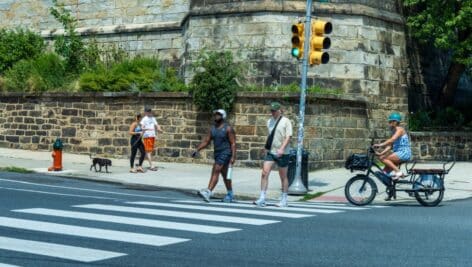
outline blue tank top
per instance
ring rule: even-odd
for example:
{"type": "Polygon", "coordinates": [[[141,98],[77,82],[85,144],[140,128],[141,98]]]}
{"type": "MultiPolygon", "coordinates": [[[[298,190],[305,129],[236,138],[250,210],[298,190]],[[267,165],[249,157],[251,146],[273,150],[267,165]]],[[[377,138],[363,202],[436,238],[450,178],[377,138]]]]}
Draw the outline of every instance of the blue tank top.
{"type": "Polygon", "coordinates": [[[227,152],[231,153],[231,146],[227,132],[227,128],[229,127],[226,123],[220,128],[216,128],[214,125],[211,129],[211,135],[213,140],[214,148],[214,152],[217,153],[227,152]]]}
{"type": "Polygon", "coordinates": [[[394,152],[408,150],[406,151],[411,151],[410,145],[409,138],[407,134],[404,134],[393,143],[393,150],[394,152]]]}

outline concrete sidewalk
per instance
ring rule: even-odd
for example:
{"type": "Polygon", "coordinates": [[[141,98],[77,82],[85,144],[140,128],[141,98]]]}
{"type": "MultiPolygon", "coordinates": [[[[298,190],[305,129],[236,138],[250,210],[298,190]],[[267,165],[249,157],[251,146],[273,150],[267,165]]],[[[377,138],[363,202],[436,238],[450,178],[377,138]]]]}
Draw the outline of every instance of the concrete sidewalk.
{"type": "MultiPolygon", "coordinates": [[[[129,173],[129,160],[123,159],[112,159],[114,165],[109,169],[112,173],[97,173],[90,170],[91,160],[88,155],[80,155],[67,153],[63,153],[63,164],[64,170],[59,172],[48,172],[47,168],[52,165],[51,152],[21,150],[15,149],[0,148],[0,167],[14,166],[29,169],[40,173],[105,182],[111,182],[144,189],[153,187],[168,188],[195,193],[200,189],[207,186],[210,174],[211,165],[172,163],[158,162],[159,171],[148,171],[144,173],[129,173]]],[[[322,196],[313,200],[345,202],[344,193],[344,186],[348,179],[356,174],[344,169],[333,169],[309,172],[309,184],[310,194],[322,192],[322,196]]],[[[446,177],[445,182],[446,190],[444,200],[462,199],[472,197],[472,162],[459,162],[446,177]]],[[[254,199],[258,197],[260,189],[260,169],[235,167],[233,171],[233,188],[237,198],[247,198],[254,199]]],[[[267,193],[269,198],[276,199],[280,196],[280,181],[277,171],[273,171],[269,179],[269,189],[267,193]]],[[[226,192],[221,177],[215,191],[218,195],[222,195],[226,192]]],[[[376,203],[383,203],[385,186],[379,184],[379,190],[384,193],[377,194],[376,203]]],[[[416,201],[400,192],[398,200],[403,201],[416,201]]],[[[289,196],[290,201],[298,200],[303,196],[289,196]]],[[[148,166],[146,161],[143,166],[148,166]]]]}

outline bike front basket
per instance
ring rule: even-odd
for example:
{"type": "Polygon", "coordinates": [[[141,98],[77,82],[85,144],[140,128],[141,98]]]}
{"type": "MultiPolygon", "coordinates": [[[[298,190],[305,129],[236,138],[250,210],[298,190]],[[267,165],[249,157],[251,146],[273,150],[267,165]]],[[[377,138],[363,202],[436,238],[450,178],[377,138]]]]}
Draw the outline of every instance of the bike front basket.
{"type": "Polygon", "coordinates": [[[358,170],[363,171],[368,169],[369,167],[369,158],[367,154],[353,154],[346,160],[345,167],[345,168],[351,170],[351,171],[358,170]]]}

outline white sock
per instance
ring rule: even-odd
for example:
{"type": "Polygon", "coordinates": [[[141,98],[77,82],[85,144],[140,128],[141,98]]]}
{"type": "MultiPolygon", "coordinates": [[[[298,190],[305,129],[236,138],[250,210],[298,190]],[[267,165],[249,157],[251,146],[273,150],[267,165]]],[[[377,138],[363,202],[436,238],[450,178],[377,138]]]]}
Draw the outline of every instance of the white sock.
{"type": "Polygon", "coordinates": [[[259,199],[260,199],[264,200],[266,195],[266,191],[261,191],[259,199]]]}

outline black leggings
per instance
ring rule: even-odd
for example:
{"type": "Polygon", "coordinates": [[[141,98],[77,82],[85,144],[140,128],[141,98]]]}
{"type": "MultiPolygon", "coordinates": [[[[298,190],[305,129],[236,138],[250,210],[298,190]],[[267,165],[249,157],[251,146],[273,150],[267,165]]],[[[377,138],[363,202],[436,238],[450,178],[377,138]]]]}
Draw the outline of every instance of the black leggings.
{"type": "Polygon", "coordinates": [[[141,139],[133,138],[131,140],[131,150],[130,165],[132,169],[134,167],[134,163],[138,149],[140,152],[139,165],[137,166],[142,166],[145,156],[145,152],[144,145],[141,139]]]}

